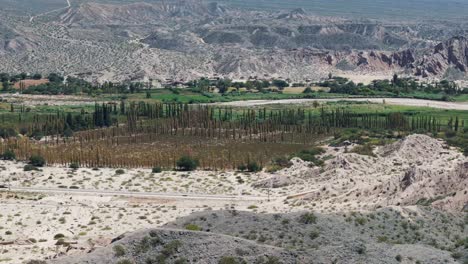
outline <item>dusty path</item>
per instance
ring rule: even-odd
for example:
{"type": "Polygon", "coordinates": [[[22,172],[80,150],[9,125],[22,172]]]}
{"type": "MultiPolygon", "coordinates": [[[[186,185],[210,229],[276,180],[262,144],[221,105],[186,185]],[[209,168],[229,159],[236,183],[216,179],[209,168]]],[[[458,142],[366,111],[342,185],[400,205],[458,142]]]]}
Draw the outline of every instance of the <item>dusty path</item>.
{"type": "Polygon", "coordinates": [[[37,17],[42,16],[55,12],[67,9],[71,7],[71,4],[70,0],[66,0],[67,4],[67,5],[68,6],[57,9],[53,10],[43,13],[39,14],[35,16],[31,16],[29,21],[32,22],[33,22],[33,20],[37,17]]]}
{"type": "Polygon", "coordinates": [[[307,104],[311,103],[315,101],[320,102],[329,102],[346,101],[359,102],[382,103],[393,105],[413,106],[418,107],[429,107],[441,109],[460,110],[468,110],[468,103],[450,102],[437,101],[429,100],[418,99],[402,98],[338,98],[334,99],[294,99],[272,100],[255,100],[239,101],[222,103],[218,103],[218,105],[229,106],[236,106],[240,107],[257,106],[279,104],[307,104]]]}
{"type": "Polygon", "coordinates": [[[12,187],[9,189],[3,189],[4,191],[25,192],[43,193],[54,194],[69,194],[90,195],[97,196],[95,195],[110,196],[120,196],[135,197],[176,199],[185,200],[227,200],[231,201],[235,200],[240,201],[256,201],[267,200],[267,197],[259,196],[248,196],[226,195],[214,195],[183,193],[166,193],[144,192],[113,191],[107,190],[98,190],[76,189],[45,188],[37,187],[12,187]]]}

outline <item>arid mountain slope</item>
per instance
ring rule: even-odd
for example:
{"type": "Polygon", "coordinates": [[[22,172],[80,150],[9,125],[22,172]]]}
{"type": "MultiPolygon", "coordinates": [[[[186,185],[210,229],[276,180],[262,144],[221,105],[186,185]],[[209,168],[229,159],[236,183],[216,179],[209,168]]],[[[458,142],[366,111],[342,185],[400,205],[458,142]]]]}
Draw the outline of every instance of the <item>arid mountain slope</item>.
{"type": "Polygon", "coordinates": [[[31,18],[0,11],[0,52],[3,62],[0,71],[17,72],[46,72],[57,71],[99,80],[148,79],[191,79],[203,76],[225,76],[237,79],[250,76],[290,78],[294,80],[317,79],[327,76],[329,72],[347,72],[362,74],[381,72],[390,75],[396,72],[417,75],[423,77],[442,77],[450,73],[460,78],[466,78],[466,40],[464,36],[468,27],[465,23],[441,22],[391,22],[368,20],[352,20],[340,18],[315,16],[302,9],[287,11],[266,11],[238,9],[218,4],[188,0],[184,1],[141,2],[116,4],[89,1],[50,13],[31,18]]]}

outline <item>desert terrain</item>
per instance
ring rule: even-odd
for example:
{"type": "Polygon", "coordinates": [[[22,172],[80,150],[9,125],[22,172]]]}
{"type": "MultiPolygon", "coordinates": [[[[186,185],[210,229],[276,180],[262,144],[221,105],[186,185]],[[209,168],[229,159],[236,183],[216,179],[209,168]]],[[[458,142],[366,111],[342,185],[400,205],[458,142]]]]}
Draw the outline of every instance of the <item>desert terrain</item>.
{"type": "MultiPolygon", "coordinates": [[[[263,8],[264,3],[247,3],[243,1],[224,1],[220,3],[188,0],[183,2],[173,0],[161,1],[148,0],[136,1],[73,0],[32,2],[29,6],[22,1],[1,0],[4,8],[0,10],[0,53],[3,62],[0,66],[0,72],[35,72],[44,73],[57,72],[102,83],[106,81],[191,80],[203,77],[226,77],[234,79],[263,78],[280,78],[298,81],[324,79],[330,73],[347,76],[358,82],[368,83],[376,78],[389,79],[394,73],[426,79],[444,79],[466,80],[467,59],[466,47],[468,43],[465,37],[467,26],[460,18],[466,8],[466,3],[451,3],[451,10],[458,15],[440,15],[447,12],[447,6],[441,7],[437,1],[425,1],[417,7],[428,10],[416,13],[416,8],[411,8],[412,14],[396,21],[382,14],[375,17],[376,13],[384,12],[379,4],[362,2],[351,5],[336,5],[332,8],[342,10],[334,16],[327,16],[327,1],[315,5],[302,2],[295,5],[280,5],[275,9],[263,8]],[[366,10],[367,18],[348,11],[361,5],[360,11],[366,10]]],[[[393,13],[392,18],[407,13],[406,2],[400,0],[398,5],[402,10],[393,13]]]]}
{"type": "Polygon", "coordinates": [[[468,264],[468,2],[456,0],[335,1],[331,0],[221,0],[217,2],[193,0],[0,0],[0,264],[364,264],[468,264]]]}
{"type": "MultiPolygon", "coordinates": [[[[11,187],[1,191],[2,262],[21,263],[28,259],[53,259],[66,255],[74,257],[56,260],[60,263],[76,263],[76,255],[91,263],[112,263],[113,249],[106,253],[106,248],[112,247],[111,241],[119,235],[137,230],[158,227],[157,236],[163,235],[169,241],[176,239],[191,241],[208,235],[212,241],[222,241],[221,234],[225,234],[224,239],[258,247],[276,246],[292,255],[285,239],[274,238],[279,230],[267,231],[267,242],[249,238],[242,242],[235,239],[254,227],[248,217],[258,217],[267,223],[281,214],[280,218],[300,218],[300,213],[312,211],[316,214],[321,236],[326,240],[336,236],[332,227],[348,221],[364,221],[363,227],[382,221],[369,215],[398,214],[399,221],[418,224],[419,218],[428,220],[438,214],[436,219],[451,218],[448,223],[431,222],[436,228],[423,231],[430,236],[437,236],[436,230],[443,227],[445,240],[440,246],[431,245],[427,236],[422,242],[378,243],[372,248],[377,236],[391,236],[390,227],[386,226],[383,230],[365,231],[370,237],[360,238],[370,253],[385,245],[385,256],[401,254],[427,264],[441,261],[456,262],[446,250],[467,235],[465,213],[468,196],[467,160],[458,150],[447,146],[444,142],[424,135],[413,135],[394,143],[374,149],[375,158],[346,152],[355,146],[327,146],[321,157],[326,157],[325,164],[320,167],[296,158],[292,160],[291,167],[272,173],[265,172],[249,173],[226,171],[163,172],[154,174],[148,169],[129,169],[116,173],[116,169],[96,168],[73,169],[54,166],[48,166],[33,172],[23,172],[24,162],[1,161],[0,181],[11,187]],[[210,234],[195,234],[199,231],[182,231],[189,223],[201,227],[200,232],[210,228],[210,234]],[[229,228],[224,226],[238,217],[234,212],[239,212],[245,225],[238,224],[229,228]],[[233,214],[232,217],[211,220],[210,214],[233,214]],[[81,253],[92,252],[89,257],[81,253]],[[197,221],[205,217],[210,220],[197,221]]],[[[316,253],[323,262],[330,258],[330,246],[317,248],[316,253]]],[[[299,257],[287,258],[274,249],[270,255],[280,257],[286,264],[299,257]]],[[[146,231],[141,231],[124,240],[140,239],[146,231]]],[[[364,259],[375,261],[380,254],[372,253],[364,259]]],[[[302,263],[308,259],[308,253],[301,252],[302,263]]],[[[357,232],[350,224],[346,232],[357,232]]],[[[215,259],[214,255],[205,259],[209,263],[215,259]]],[[[305,232],[296,226],[295,232],[305,232]]],[[[227,254],[227,247],[219,251],[227,254]]],[[[188,257],[182,250],[179,255],[188,257]]],[[[339,262],[345,260],[336,255],[339,262]]],[[[402,239],[411,239],[405,235],[402,239]]]]}

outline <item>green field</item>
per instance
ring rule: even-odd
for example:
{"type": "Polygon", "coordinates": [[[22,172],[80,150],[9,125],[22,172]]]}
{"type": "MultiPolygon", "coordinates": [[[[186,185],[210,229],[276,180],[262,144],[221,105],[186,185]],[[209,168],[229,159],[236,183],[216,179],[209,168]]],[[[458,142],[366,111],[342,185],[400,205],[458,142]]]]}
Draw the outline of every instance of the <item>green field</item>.
{"type": "MultiPolygon", "coordinates": [[[[105,94],[96,96],[96,101],[103,101],[110,100],[119,101],[123,99],[131,101],[143,101],[147,102],[154,101],[164,102],[193,103],[204,103],[227,102],[251,100],[270,100],[293,99],[300,99],[307,98],[309,99],[354,98],[373,97],[378,98],[387,97],[410,98],[442,101],[445,99],[443,94],[437,94],[417,92],[396,96],[390,93],[378,92],[370,96],[362,95],[356,95],[322,92],[322,91],[306,94],[299,92],[302,89],[290,89],[283,93],[271,92],[263,93],[241,92],[232,92],[224,95],[217,93],[202,93],[186,89],[154,89],[148,92],[152,95],[148,99],[146,92],[122,94],[105,94]]],[[[463,94],[447,98],[451,101],[464,102],[468,101],[468,95],[463,94]]]]}

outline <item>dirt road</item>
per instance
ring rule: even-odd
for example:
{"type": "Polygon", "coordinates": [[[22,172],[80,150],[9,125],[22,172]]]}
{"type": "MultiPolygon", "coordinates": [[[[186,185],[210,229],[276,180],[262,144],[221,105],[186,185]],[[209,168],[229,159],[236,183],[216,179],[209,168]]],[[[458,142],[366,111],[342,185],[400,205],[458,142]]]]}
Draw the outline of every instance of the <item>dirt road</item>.
{"type": "Polygon", "coordinates": [[[220,195],[195,194],[189,193],[166,193],[144,192],[113,191],[109,190],[96,190],[74,189],[47,188],[41,187],[13,187],[13,186],[9,189],[5,189],[2,191],[27,192],[41,193],[58,194],[76,194],[80,195],[107,196],[120,196],[135,197],[175,199],[184,200],[227,200],[231,201],[235,200],[248,201],[256,201],[267,200],[268,197],[256,196],[220,195]]]}
{"type": "Polygon", "coordinates": [[[32,22],[33,22],[33,20],[37,17],[46,15],[51,13],[56,12],[63,10],[65,10],[71,7],[71,3],[70,0],[66,0],[67,4],[67,6],[57,9],[53,10],[43,13],[39,14],[35,16],[31,16],[29,21],[32,22]]]}
{"type": "Polygon", "coordinates": [[[414,106],[417,107],[429,107],[441,109],[460,110],[468,110],[468,103],[450,102],[417,99],[403,98],[338,98],[336,99],[294,99],[272,100],[255,100],[239,101],[223,103],[219,103],[218,105],[229,106],[243,107],[254,106],[271,105],[278,104],[309,104],[315,101],[320,102],[328,102],[347,101],[358,102],[381,103],[392,105],[414,106]]]}

